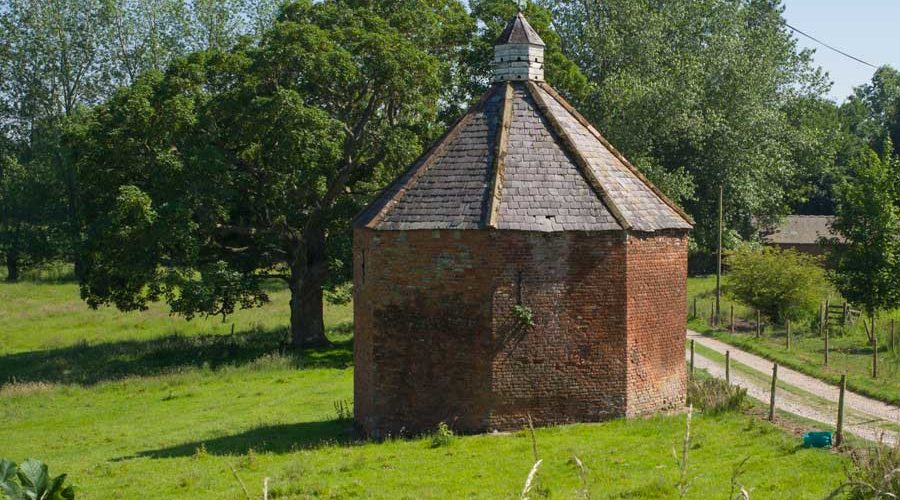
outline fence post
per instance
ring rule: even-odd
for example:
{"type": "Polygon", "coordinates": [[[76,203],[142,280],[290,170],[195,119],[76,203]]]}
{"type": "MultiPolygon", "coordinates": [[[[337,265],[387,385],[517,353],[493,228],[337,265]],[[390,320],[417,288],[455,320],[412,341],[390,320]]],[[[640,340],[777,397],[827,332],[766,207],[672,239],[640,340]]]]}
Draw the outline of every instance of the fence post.
{"type": "Polygon", "coordinates": [[[790,319],[786,320],[786,347],[789,352],[791,349],[791,324],[790,319]]]}
{"type": "Polygon", "coordinates": [[[873,378],[877,378],[878,374],[878,340],[877,333],[875,330],[875,321],[873,317],[873,363],[872,368],[873,378]]]}
{"type": "Polygon", "coordinates": [[[690,373],[692,378],[694,374],[694,370],[695,362],[694,364],[695,354],[695,340],[691,338],[690,347],[690,373]]]}
{"type": "Polygon", "coordinates": [[[835,446],[840,446],[843,441],[843,430],[844,410],[844,406],[846,386],[846,374],[842,374],[841,378],[839,395],[838,410],[837,423],[835,437],[835,446]]]}
{"type": "Polygon", "coordinates": [[[726,350],[725,357],[725,373],[726,383],[730,385],[730,350],[726,350]]]}
{"type": "Polygon", "coordinates": [[[694,296],[693,301],[693,305],[692,318],[696,319],[697,317],[697,298],[698,297],[694,296]]]}
{"type": "Polygon", "coordinates": [[[776,392],[777,377],[778,371],[778,366],[776,362],[773,366],[772,381],[770,395],[770,404],[769,413],[768,417],[769,421],[774,421],[775,410],[776,392]]]}
{"type": "Polygon", "coordinates": [[[734,304],[731,304],[730,309],[730,331],[733,335],[735,332],[735,323],[734,308],[734,304]]]}
{"type": "Polygon", "coordinates": [[[760,338],[761,336],[761,312],[757,308],[756,313],[756,338],[760,338]]]}
{"type": "Polygon", "coordinates": [[[710,315],[710,320],[709,322],[711,326],[717,326],[717,324],[715,312],[715,301],[711,302],[710,315]]]}
{"type": "Polygon", "coordinates": [[[895,347],[895,330],[894,326],[895,324],[895,320],[891,318],[890,329],[890,349],[892,353],[896,352],[895,347]]]}
{"type": "Polygon", "coordinates": [[[824,302],[820,302],[819,319],[819,335],[821,336],[824,330],[824,302]]]}
{"type": "Polygon", "coordinates": [[[828,367],[829,359],[829,333],[828,328],[825,328],[824,333],[824,366],[828,367]]]}

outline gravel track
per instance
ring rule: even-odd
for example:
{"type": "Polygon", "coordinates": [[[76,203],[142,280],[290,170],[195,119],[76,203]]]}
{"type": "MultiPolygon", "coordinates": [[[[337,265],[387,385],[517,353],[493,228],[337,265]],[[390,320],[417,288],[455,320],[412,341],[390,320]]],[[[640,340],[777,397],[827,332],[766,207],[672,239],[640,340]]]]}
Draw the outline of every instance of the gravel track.
{"type": "MultiPolygon", "coordinates": [[[[779,365],[779,381],[783,383],[814,395],[817,400],[789,390],[779,390],[776,398],[776,407],[784,411],[831,426],[835,425],[839,388],[822,381],[779,365]]],[[[889,404],[848,391],[845,395],[845,431],[871,441],[882,439],[889,443],[900,443],[900,433],[886,428],[884,424],[900,426],[900,408],[889,404]]],[[[732,360],[758,372],[768,379],[771,375],[773,362],[725,343],[688,330],[688,338],[705,347],[724,355],[728,350],[732,360]]],[[[763,383],[755,377],[746,377],[732,365],[731,382],[748,390],[748,395],[767,404],[770,399],[770,383],[763,383]]],[[[714,377],[725,378],[724,363],[714,361],[695,353],[695,367],[706,370],[714,377]]]]}

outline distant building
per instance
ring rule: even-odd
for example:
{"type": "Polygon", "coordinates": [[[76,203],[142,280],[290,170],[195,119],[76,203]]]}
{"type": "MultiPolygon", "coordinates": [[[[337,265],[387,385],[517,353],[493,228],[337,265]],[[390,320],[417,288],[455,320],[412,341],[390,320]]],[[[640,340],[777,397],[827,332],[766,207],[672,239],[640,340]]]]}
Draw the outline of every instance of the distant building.
{"type": "Polygon", "coordinates": [[[832,238],[836,237],[830,226],[836,217],[828,215],[790,215],[777,225],[760,229],[760,236],[763,243],[767,245],[784,249],[790,249],[814,255],[823,255],[827,249],[819,242],[823,238],[832,238]]]}

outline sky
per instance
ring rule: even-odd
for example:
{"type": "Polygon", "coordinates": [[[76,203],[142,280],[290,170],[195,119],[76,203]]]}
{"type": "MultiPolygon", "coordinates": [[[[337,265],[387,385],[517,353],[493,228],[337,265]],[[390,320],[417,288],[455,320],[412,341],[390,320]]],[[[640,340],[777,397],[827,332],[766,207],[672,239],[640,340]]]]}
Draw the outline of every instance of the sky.
{"type": "MultiPolygon", "coordinates": [[[[875,66],[888,65],[900,69],[900,0],[784,0],[785,11],[784,15],[788,23],[798,29],[875,66]]],[[[869,82],[875,70],[832,51],[800,35],[796,35],[800,46],[816,49],[815,62],[829,73],[830,78],[834,83],[830,96],[834,101],[841,102],[852,93],[853,87],[869,82]]]]}

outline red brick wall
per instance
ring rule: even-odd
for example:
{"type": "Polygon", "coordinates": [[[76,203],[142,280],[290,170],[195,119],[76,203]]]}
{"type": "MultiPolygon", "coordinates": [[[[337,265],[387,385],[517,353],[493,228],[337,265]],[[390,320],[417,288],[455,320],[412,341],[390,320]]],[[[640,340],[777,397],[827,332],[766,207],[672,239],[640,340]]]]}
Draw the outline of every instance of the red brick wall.
{"type": "Polygon", "coordinates": [[[687,234],[683,231],[666,233],[629,234],[627,248],[628,342],[628,393],[627,414],[631,416],[651,413],[664,409],[684,406],[686,375],[684,357],[687,293],[686,283],[687,271],[687,234]]]}
{"type": "Polygon", "coordinates": [[[640,398],[648,412],[656,402],[683,401],[684,377],[683,352],[685,300],[670,302],[685,294],[686,248],[681,237],[667,237],[660,250],[674,249],[659,259],[649,257],[654,243],[620,233],[535,233],[504,231],[377,231],[356,228],[354,240],[355,292],[355,416],[368,432],[379,434],[415,433],[432,429],[442,420],[461,431],[521,428],[530,414],[536,425],[599,420],[625,415],[640,398]],[[627,333],[639,339],[655,338],[646,360],[664,365],[653,369],[652,376],[667,383],[665,391],[651,389],[629,362],[628,351],[641,353],[643,342],[630,342],[627,333]],[[645,311],[653,309],[653,291],[637,282],[648,278],[654,286],[673,289],[661,293],[657,307],[671,309],[658,314],[666,320],[643,319],[639,329],[626,326],[626,302],[645,311]],[[519,299],[534,312],[535,326],[522,329],[512,312],[519,299]],[[662,268],[626,279],[626,266],[642,262],[662,268]],[[645,332],[661,325],[671,329],[680,316],[680,340],[667,331],[657,338],[645,332]],[[638,400],[628,395],[625,387],[632,382],[642,391],[638,400]],[[669,258],[681,259],[673,268],[669,258]],[[678,342],[674,348],[664,342],[678,342]]]}
{"type": "Polygon", "coordinates": [[[490,359],[488,347],[491,341],[490,272],[485,271],[485,258],[490,255],[483,232],[437,231],[374,231],[358,228],[354,233],[355,409],[356,419],[367,431],[381,435],[418,432],[434,428],[438,422],[444,421],[460,429],[479,429],[484,427],[490,401],[490,359]]]}

